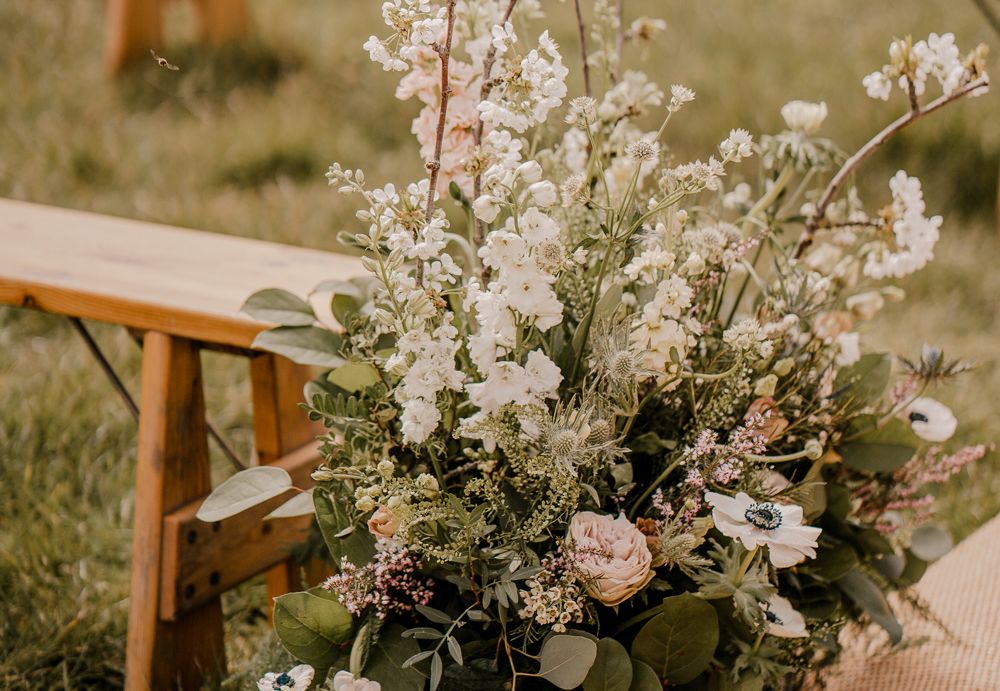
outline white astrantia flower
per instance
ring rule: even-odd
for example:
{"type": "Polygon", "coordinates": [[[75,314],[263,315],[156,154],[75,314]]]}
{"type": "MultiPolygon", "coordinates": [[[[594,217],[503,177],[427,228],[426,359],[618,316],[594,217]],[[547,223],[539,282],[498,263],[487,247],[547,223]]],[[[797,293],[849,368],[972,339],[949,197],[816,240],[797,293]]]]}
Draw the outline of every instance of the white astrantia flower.
{"type": "Polygon", "coordinates": [[[344,670],[336,673],[332,680],[332,685],[333,691],[381,691],[382,688],[380,683],[363,677],[356,677],[348,671],[344,670]]]}
{"type": "Polygon", "coordinates": [[[801,132],[807,135],[811,135],[816,133],[828,115],[828,110],[825,102],[815,103],[798,100],[794,100],[785,104],[781,109],[781,114],[787,125],[791,130],[801,132]]]}
{"type": "Polygon", "coordinates": [[[752,146],[753,142],[752,137],[748,131],[741,128],[730,130],[729,136],[720,143],[719,150],[723,157],[728,160],[734,162],[739,162],[744,158],[751,156],[753,152],[752,146]]]}
{"type": "Polygon", "coordinates": [[[955,433],[957,426],[957,420],[950,408],[936,400],[928,397],[920,397],[912,401],[902,412],[910,423],[914,433],[919,437],[927,441],[938,443],[946,441],[955,433]]]}
{"type": "Polygon", "coordinates": [[[695,100],[695,92],[691,89],[683,85],[675,84],[670,87],[671,95],[671,99],[667,109],[671,112],[676,112],[685,104],[695,100]]]}
{"type": "Polygon", "coordinates": [[[767,603],[760,603],[761,608],[764,612],[766,623],[766,632],[770,635],[785,638],[801,638],[809,635],[804,618],[801,613],[794,609],[790,601],[776,594],[771,596],[767,603]]]}
{"type": "MultiPolygon", "coordinates": [[[[280,673],[269,672],[257,682],[258,691],[299,691],[309,688],[316,671],[309,665],[303,664],[292,668],[288,672],[280,673]]],[[[378,691],[377,688],[370,691],[378,691]]]]}
{"type": "Polygon", "coordinates": [[[746,549],[751,550],[766,545],[771,563],[778,568],[786,568],[802,562],[807,558],[815,558],[818,537],[822,532],[820,528],[803,525],[803,511],[800,506],[770,502],[758,502],[742,491],[733,498],[714,492],[706,492],[705,501],[713,507],[712,516],[715,526],[726,536],[740,541],[746,549]]]}

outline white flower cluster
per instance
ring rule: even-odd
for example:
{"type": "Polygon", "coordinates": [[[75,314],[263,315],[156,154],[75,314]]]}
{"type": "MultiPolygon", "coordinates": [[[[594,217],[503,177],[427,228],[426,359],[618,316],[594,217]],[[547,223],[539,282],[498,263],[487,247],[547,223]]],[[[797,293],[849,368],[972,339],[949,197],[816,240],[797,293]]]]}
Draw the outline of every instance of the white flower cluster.
{"type": "Polygon", "coordinates": [[[766,337],[759,323],[755,319],[747,318],[726,329],[723,335],[723,342],[751,359],[757,358],[766,359],[770,358],[774,351],[773,343],[766,337]]]}
{"type": "Polygon", "coordinates": [[[642,363],[645,368],[658,372],[677,371],[688,351],[696,342],[690,328],[681,322],[682,316],[692,303],[693,291],[683,278],[674,274],[659,283],[653,298],[643,306],[641,313],[631,334],[631,344],[643,353],[642,363]]]}
{"type": "MultiPolygon", "coordinates": [[[[870,98],[888,100],[892,87],[893,80],[897,78],[900,90],[908,93],[911,83],[915,95],[920,96],[925,92],[927,79],[932,77],[937,80],[945,94],[951,94],[970,78],[969,70],[962,61],[952,33],[939,34],[931,33],[927,39],[914,43],[909,39],[898,39],[889,44],[889,62],[880,70],[867,75],[862,82],[870,98]]],[[[975,91],[972,95],[979,95],[986,92],[984,88],[975,91]]]]}
{"type": "Polygon", "coordinates": [[[511,23],[507,22],[502,26],[494,26],[492,42],[498,57],[491,71],[490,79],[494,85],[487,99],[479,104],[478,108],[483,122],[489,125],[508,127],[518,132],[523,132],[532,126],[545,120],[550,110],[559,106],[567,92],[565,80],[569,70],[563,64],[557,45],[545,30],[539,38],[539,48],[533,49],[525,56],[519,58],[514,51],[518,40],[511,23]]]}
{"type": "Polygon", "coordinates": [[[433,5],[427,0],[390,0],[382,4],[382,14],[385,24],[393,29],[393,33],[383,40],[372,34],[363,46],[369,53],[371,60],[382,65],[385,71],[404,71],[410,68],[410,63],[418,58],[422,47],[431,46],[436,42],[446,26],[447,12],[445,8],[438,5],[433,5]]]}
{"type": "Polygon", "coordinates": [[[584,609],[580,602],[584,599],[578,585],[561,581],[551,584],[543,584],[538,578],[525,581],[531,590],[519,590],[522,606],[517,614],[523,619],[533,619],[542,626],[551,626],[553,632],[562,633],[567,630],[567,624],[584,622],[584,609]]]}
{"type": "Polygon", "coordinates": [[[887,277],[901,278],[922,268],[933,258],[933,250],[938,240],[942,220],[941,216],[924,217],[925,205],[919,178],[909,176],[903,171],[898,171],[890,181],[893,201],[891,206],[892,218],[891,228],[897,251],[891,251],[881,244],[868,254],[864,269],[864,274],[877,280],[887,277]]]}

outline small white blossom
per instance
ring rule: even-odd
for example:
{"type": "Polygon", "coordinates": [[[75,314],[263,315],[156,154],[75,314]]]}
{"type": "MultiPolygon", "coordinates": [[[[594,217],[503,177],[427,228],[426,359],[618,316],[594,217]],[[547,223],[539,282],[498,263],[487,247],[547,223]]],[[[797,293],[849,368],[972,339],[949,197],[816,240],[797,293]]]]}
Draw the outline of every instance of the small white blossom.
{"type": "Polygon", "coordinates": [[[381,691],[381,686],[379,682],[369,680],[363,677],[356,677],[348,671],[344,670],[336,673],[333,678],[332,683],[333,691],[381,691]]]}
{"type": "Polygon", "coordinates": [[[766,630],[769,635],[785,638],[799,638],[809,636],[805,621],[801,613],[793,608],[790,601],[776,594],[770,597],[766,603],[760,603],[766,622],[766,630]]]}
{"type": "Polygon", "coordinates": [[[794,131],[799,131],[807,135],[811,135],[816,133],[828,115],[828,110],[825,102],[815,103],[798,100],[787,102],[782,108],[780,112],[788,127],[794,131]]]}
{"type": "Polygon", "coordinates": [[[945,405],[934,399],[926,397],[921,397],[912,401],[903,412],[917,436],[927,441],[938,443],[946,441],[952,436],[957,428],[957,420],[951,410],[945,405]]]}
{"type": "MultiPolygon", "coordinates": [[[[308,688],[312,682],[315,671],[311,666],[303,664],[295,667],[284,673],[277,673],[269,672],[257,682],[258,691],[301,691],[308,688]]],[[[379,691],[377,688],[370,691],[379,691]]]]}
{"type": "Polygon", "coordinates": [[[728,160],[735,162],[739,162],[744,158],[751,156],[753,152],[752,143],[752,137],[748,131],[741,128],[730,130],[729,136],[719,144],[719,150],[723,157],[728,160]]]}

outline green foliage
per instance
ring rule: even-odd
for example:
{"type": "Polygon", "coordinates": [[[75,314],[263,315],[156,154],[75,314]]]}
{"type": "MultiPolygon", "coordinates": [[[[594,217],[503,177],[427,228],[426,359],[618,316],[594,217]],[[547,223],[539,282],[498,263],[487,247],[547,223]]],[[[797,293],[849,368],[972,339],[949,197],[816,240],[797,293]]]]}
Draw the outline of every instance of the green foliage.
{"type": "Polygon", "coordinates": [[[868,576],[858,570],[854,570],[836,581],[836,585],[858,606],[883,628],[889,633],[890,638],[894,644],[899,642],[902,638],[902,627],[891,610],[882,589],[868,576]]]}
{"type": "Polygon", "coordinates": [[[353,617],[334,597],[321,588],[314,588],[308,591],[292,593],[275,598],[273,622],[276,634],[286,649],[298,659],[319,669],[327,669],[334,666],[344,656],[341,647],[349,643],[353,629],[353,617]]]}
{"type": "Polygon", "coordinates": [[[630,691],[633,678],[633,664],[626,649],[616,640],[612,638],[603,638],[597,642],[597,656],[583,683],[583,691],[630,691]]]}
{"type": "Polygon", "coordinates": [[[270,288],[256,292],[248,298],[242,307],[241,311],[256,319],[284,326],[308,326],[313,324],[316,319],[313,311],[309,304],[289,291],[276,288],[270,288]]]}
{"type": "Polygon", "coordinates": [[[838,372],[834,382],[834,391],[835,395],[849,401],[859,409],[876,401],[883,393],[888,385],[892,367],[892,357],[886,353],[871,353],[863,355],[856,363],[842,369],[838,372]]]}
{"type": "Polygon", "coordinates": [[[196,517],[204,522],[215,522],[234,515],[284,493],[292,487],[292,480],[286,470],[272,466],[255,466],[239,472],[214,489],[198,510],[196,517]]]}
{"type": "Polygon", "coordinates": [[[286,326],[260,332],[251,346],[256,349],[270,351],[286,357],[299,364],[312,365],[329,368],[337,368],[345,363],[345,359],[339,354],[342,344],[342,336],[325,328],[314,326],[286,326]]]}
{"type": "Polygon", "coordinates": [[[539,670],[537,674],[559,688],[567,690],[574,689],[583,683],[596,659],[598,648],[596,643],[588,637],[583,636],[555,634],[546,640],[539,654],[539,670]]]}
{"type": "Polygon", "coordinates": [[[366,678],[380,683],[384,691],[422,691],[425,686],[425,679],[417,670],[410,667],[404,668],[404,663],[421,651],[416,640],[403,636],[403,627],[396,623],[383,627],[377,640],[372,647],[363,673],[366,678]]]}
{"type": "Polygon", "coordinates": [[[653,617],[639,632],[633,641],[631,653],[634,658],[649,665],[660,679],[679,684],[690,682],[700,675],[709,665],[717,647],[720,633],[718,619],[715,609],[704,600],[686,593],[663,600],[661,613],[653,617]]]}
{"type": "Polygon", "coordinates": [[[881,428],[866,432],[841,445],[837,451],[843,456],[845,464],[855,469],[873,472],[889,473],[901,467],[911,459],[916,451],[917,439],[908,425],[901,420],[894,418],[885,423],[881,428]]]}

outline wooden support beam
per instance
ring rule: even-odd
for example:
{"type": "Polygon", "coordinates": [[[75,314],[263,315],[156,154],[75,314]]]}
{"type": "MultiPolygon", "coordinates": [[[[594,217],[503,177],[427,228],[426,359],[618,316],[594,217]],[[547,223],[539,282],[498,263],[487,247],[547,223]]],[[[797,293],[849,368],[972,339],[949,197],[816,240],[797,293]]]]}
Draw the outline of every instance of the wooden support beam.
{"type": "MultiPolygon", "coordinates": [[[[164,517],[163,538],[163,575],[160,598],[160,615],[163,619],[176,620],[192,609],[276,565],[287,561],[288,549],[306,540],[312,516],[267,520],[263,517],[296,494],[291,490],[282,495],[230,518],[214,523],[206,523],[197,519],[196,514],[205,497],[200,497],[164,517]]],[[[306,489],[313,484],[310,473],[322,462],[316,447],[310,444],[270,464],[288,471],[295,487],[306,489]]]]}
{"type": "MultiPolygon", "coordinates": [[[[311,368],[293,363],[285,358],[271,354],[267,354],[250,360],[251,381],[256,448],[259,464],[271,464],[302,444],[315,443],[315,438],[325,431],[319,422],[311,422],[298,404],[303,401],[303,386],[314,376],[311,368]]],[[[300,568],[291,560],[287,560],[268,571],[268,590],[270,599],[301,588],[300,568]]]]}
{"type": "Polygon", "coordinates": [[[196,0],[195,4],[200,18],[200,27],[202,39],[216,45],[240,38],[246,35],[249,29],[249,16],[244,0],[196,0]]]}
{"type": "Polygon", "coordinates": [[[161,50],[162,44],[162,9],[163,0],[108,0],[106,14],[105,66],[110,73],[118,73],[127,63],[143,58],[149,58],[150,49],[161,50]]]}
{"type": "Polygon", "coordinates": [[[219,597],[210,598],[175,621],[164,621],[160,616],[164,516],[211,490],[210,468],[201,367],[198,346],[193,341],[151,331],[144,336],[144,344],[137,465],[132,574],[126,668],[126,690],[131,691],[154,689],[200,689],[205,681],[222,676],[225,666],[222,611],[219,597]]]}

